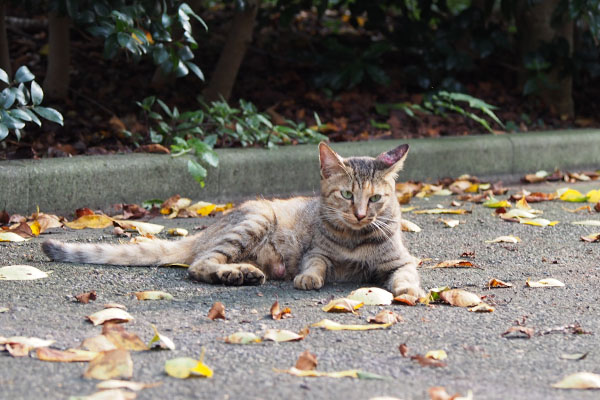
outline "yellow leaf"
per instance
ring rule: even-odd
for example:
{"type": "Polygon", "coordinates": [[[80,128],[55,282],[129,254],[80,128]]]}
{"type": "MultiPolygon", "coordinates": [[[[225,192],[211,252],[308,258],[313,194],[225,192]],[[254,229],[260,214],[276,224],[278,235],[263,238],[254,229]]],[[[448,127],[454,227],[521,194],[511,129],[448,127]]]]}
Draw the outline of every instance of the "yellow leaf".
{"type": "Polygon", "coordinates": [[[29,226],[31,230],[33,235],[38,236],[41,232],[41,228],[40,223],[36,220],[27,223],[29,226]]]}
{"type": "Polygon", "coordinates": [[[600,226],[600,220],[586,220],[582,221],[577,221],[571,223],[577,225],[592,226],[600,226]]]}
{"type": "Polygon", "coordinates": [[[434,209],[430,209],[413,211],[413,213],[418,214],[463,214],[468,213],[468,211],[464,209],[451,209],[438,208],[434,209]]]}
{"type": "Polygon", "coordinates": [[[447,353],[443,350],[431,350],[426,353],[425,356],[427,358],[438,360],[443,360],[447,359],[447,353]]]}
{"type": "Polygon", "coordinates": [[[323,311],[328,312],[353,312],[364,305],[362,302],[345,298],[336,299],[332,300],[326,305],[322,309],[323,311]]]}
{"type": "Polygon", "coordinates": [[[212,369],[203,363],[205,350],[203,347],[199,361],[189,357],[183,357],[167,360],[165,364],[165,372],[170,376],[181,379],[187,378],[191,376],[195,376],[211,378],[213,375],[212,369]]]}
{"type": "Polygon", "coordinates": [[[596,190],[590,190],[586,195],[587,201],[591,203],[596,203],[600,202],[600,189],[596,190]]]}
{"type": "Polygon", "coordinates": [[[97,215],[96,214],[92,215],[84,215],[75,220],[71,222],[65,222],[64,225],[72,229],[82,229],[86,228],[99,229],[105,228],[113,225],[113,219],[105,215],[101,214],[97,215]]]}
{"type": "Polygon", "coordinates": [[[188,211],[194,212],[199,215],[203,217],[205,217],[209,215],[212,211],[216,209],[217,205],[205,202],[199,202],[187,208],[188,211]]]}
{"type": "Polygon", "coordinates": [[[579,372],[570,375],[564,378],[560,381],[551,386],[555,388],[566,389],[600,389],[600,375],[588,372],[579,372]]]}
{"type": "Polygon", "coordinates": [[[29,239],[23,238],[23,237],[13,232],[4,232],[0,231],[0,242],[23,242],[31,239],[29,239]]]}
{"type": "Polygon", "coordinates": [[[285,373],[293,375],[299,377],[319,377],[340,378],[344,378],[348,377],[353,378],[358,378],[359,370],[349,370],[333,372],[322,372],[314,370],[302,370],[292,367],[291,369],[285,370],[274,369],[275,372],[281,373],[285,373]]]}
{"type": "Polygon", "coordinates": [[[493,197],[481,204],[485,207],[492,208],[499,208],[503,207],[504,208],[508,208],[512,206],[511,203],[506,200],[498,200],[493,197]]]}
{"type": "Polygon", "coordinates": [[[170,294],[166,292],[162,291],[142,291],[140,292],[135,292],[134,294],[138,300],[172,300],[174,297],[170,294]]]}
{"type": "Polygon", "coordinates": [[[460,259],[456,259],[454,260],[448,260],[444,261],[432,266],[428,267],[429,268],[476,268],[476,266],[471,262],[467,260],[460,259]]]}
{"type": "Polygon", "coordinates": [[[566,285],[565,284],[558,280],[553,278],[548,278],[537,281],[531,281],[528,279],[525,284],[529,287],[537,288],[542,287],[563,287],[566,285]]]}
{"type": "Polygon", "coordinates": [[[34,280],[48,277],[47,273],[36,268],[28,265],[11,265],[11,266],[0,267],[0,280],[34,280]]]}
{"type": "Polygon", "coordinates": [[[587,201],[587,197],[578,191],[573,189],[567,189],[560,194],[560,200],[568,202],[583,202],[587,201]]]}
{"type": "Polygon", "coordinates": [[[499,280],[495,278],[492,278],[488,283],[488,288],[506,288],[514,286],[510,283],[499,280]]]}
{"type": "Polygon", "coordinates": [[[520,224],[525,224],[535,226],[545,227],[548,226],[553,226],[559,223],[559,221],[550,221],[546,219],[542,218],[537,218],[533,219],[521,218],[523,219],[519,219],[520,224]]]}
{"type": "Polygon", "coordinates": [[[377,329],[387,328],[391,326],[391,323],[383,324],[358,325],[348,325],[340,324],[336,322],[326,319],[325,319],[317,323],[310,325],[313,327],[320,327],[329,330],[350,330],[357,331],[377,329]]]}
{"type": "Polygon", "coordinates": [[[392,293],[380,288],[376,287],[366,287],[357,289],[351,292],[347,299],[354,300],[362,303],[365,305],[390,305],[394,297],[392,293]]]}
{"type": "Polygon", "coordinates": [[[261,338],[253,333],[247,332],[237,332],[230,335],[223,339],[226,343],[235,344],[244,344],[257,343],[261,342],[261,338]]]}
{"type": "Polygon", "coordinates": [[[522,196],[521,199],[516,202],[516,208],[527,211],[532,209],[532,207],[527,203],[526,196],[522,196]]]}

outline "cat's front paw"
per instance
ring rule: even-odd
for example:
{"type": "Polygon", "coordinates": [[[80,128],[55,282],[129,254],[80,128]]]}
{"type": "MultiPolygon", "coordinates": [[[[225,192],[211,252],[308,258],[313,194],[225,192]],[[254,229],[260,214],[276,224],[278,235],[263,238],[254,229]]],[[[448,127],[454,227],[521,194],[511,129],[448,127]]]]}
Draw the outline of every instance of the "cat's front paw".
{"type": "Polygon", "coordinates": [[[240,270],[243,275],[243,285],[261,285],[265,282],[266,278],[264,273],[258,268],[252,265],[248,264],[239,264],[240,270]]]}
{"type": "Polygon", "coordinates": [[[294,288],[302,290],[314,290],[319,289],[323,286],[324,282],[323,278],[319,276],[311,274],[304,273],[297,275],[294,279],[294,288]]]}
{"type": "Polygon", "coordinates": [[[405,283],[401,284],[393,286],[392,292],[395,297],[404,294],[408,294],[415,297],[419,298],[421,297],[425,297],[426,293],[419,285],[412,285],[405,283]]]}

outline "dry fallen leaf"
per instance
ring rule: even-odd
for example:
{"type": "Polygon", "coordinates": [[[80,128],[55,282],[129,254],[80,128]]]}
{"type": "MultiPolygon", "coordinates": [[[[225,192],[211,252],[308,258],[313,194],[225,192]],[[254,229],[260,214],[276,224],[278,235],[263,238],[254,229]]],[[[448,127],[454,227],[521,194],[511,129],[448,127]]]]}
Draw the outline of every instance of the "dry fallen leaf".
{"type": "Polygon", "coordinates": [[[414,223],[410,221],[405,219],[401,219],[400,222],[401,230],[405,232],[414,232],[416,233],[421,232],[422,229],[419,226],[414,223]]]}
{"type": "Polygon", "coordinates": [[[417,361],[421,366],[436,367],[446,367],[447,365],[446,363],[441,361],[430,358],[428,358],[422,355],[416,355],[409,357],[413,360],[417,361]]]}
{"type": "Polygon", "coordinates": [[[133,363],[129,351],[125,350],[117,349],[99,353],[94,359],[90,361],[89,365],[83,376],[87,378],[102,380],[106,380],[116,378],[130,379],[133,374],[133,363]]]}
{"type": "Polygon", "coordinates": [[[94,352],[99,352],[113,350],[118,348],[104,335],[99,335],[84,339],[81,345],[82,348],[87,349],[94,352]]]}
{"type": "Polygon", "coordinates": [[[381,310],[378,314],[373,317],[369,317],[368,320],[369,323],[386,324],[394,324],[402,321],[402,317],[398,314],[393,311],[387,310],[381,310]]]}
{"type": "Polygon", "coordinates": [[[273,320],[278,320],[292,317],[291,313],[291,309],[286,307],[282,311],[280,308],[278,301],[276,300],[272,305],[270,309],[270,314],[273,320]]]}
{"type": "Polygon", "coordinates": [[[317,359],[315,354],[309,352],[309,350],[305,350],[299,357],[294,367],[299,370],[314,370],[318,364],[317,359]]]}
{"type": "Polygon", "coordinates": [[[564,190],[560,190],[556,192],[559,196],[560,200],[568,202],[583,202],[587,201],[587,196],[584,195],[578,191],[573,189],[568,189],[564,190]]]}
{"type": "Polygon", "coordinates": [[[488,283],[488,288],[506,288],[514,286],[510,283],[499,280],[495,278],[492,278],[488,283]]]}
{"type": "Polygon", "coordinates": [[[454,219],[440,219],[441,222],[445,224],[446,227],[453,228],[459,225],[460,224],[460,220],[454,219]]]}
{"type": "Polygon", "coordinates": [[[173,300],[174,297],[170,294],[166,292],[162,291],[142,291],[140,292],[135,292],[134,294],[138,300],[173,300]]]}
{"type": "Polygon", "coordinates": [[[144,389],[156,387],[162,385],[162,382],[146,383],[129,381],[121,380],[108,380],[100,382],[96,385],[96,388],[101,390],[122,389],[127,389],[135,392],[140,391],[144,389]]]}
{"type": "Polygon", "coordinates": [[[472,307],[468,308],[468,311],[473,312],[491,312],[495,311],[495,308],[486,303],[482,302],[472,307]]]}
{"type": "Polygon", "coordinates": [[[506,200],[498,200],[493,197],[489,199],[482,203],[483,206],[489,208],[508,208],[512,207],[511,203],[506,200]]]}
{"type": "Polygon", "coordinates": [[[559,223],[559,221],[551,221],[547,219],[541,218],[527,219],[529,218],[523,218],[519,219],[520,224],[525,224],[535,226],[545,227],[548,226],[553,226],[559,223]]]}
{"type": "Polygon", "coordinates": [[[415,306],[418,299],[416,296],[414,296],[407,294],[404,294],[397,296],[392,299],[396,302],[410,306],[415,306]]]}
{"type": "Polygon", "coordinates": [[[560,381],[551,386],[555,388],[566,389],[600,389],[600,375],[598,374],[587,372],[579,372],[567,376],[560,381]]]}
{"type": "Polygon", "coordinates": [[[178,236],[183,237],[188,236],[189,232],[186,229],[182,228],[172,228],[168,229],[167,233],[172,236],[178,236]]]}
{"type": "Polygon", "coordinates": [[[104,336],[118,349],[134,351],[144,351],[150,348],[141,340],[137,334],[126,331],[123,325],[116,323],[104,323],[102,330],[102,335],[104,336]]]}
{"type": "Polygon", "coordinates": [[[432,387],[428,389],[430,400],[473,400],[473,393],[469,390],[467,395],[468,396],[464,397],[458,394],[449,395],[444,387],[432,387]]]}
{"type": "Polygon", "coordinates": [[[360,288],[353,291],[350,294],[347,298],[348,299],[360,302],[366,305],[390,305],[394,297],[392,293],[380,288],[376,287],[366,287],[364,288],[360,288]]]}
{"type": "Polygon", "coordinates": [[[461,259],[457,259],[453,260],[447,260],[439,263],[432,266],[426,267],[431,269],[438,268],[479,268],[470,261],[461,259]]]}
{"type": "Polygon", "coordinates": [[[403,343],[399,345],[399,350],[403,358],[408,356],[408,346],[404,343],[403,343]]]}
{"type": "Polygon", "coordinates": [[[138,395],[134,392],[118,389],[111,389],[109,390],[102,390],[91,395],[86,396],[82,396],[72,397],[69,399],[78,400],[134,400],[138,395]]]}
{"type": "Polygon", "coordinates": [[[159,332],[153,324],[151,325],[155,333],[152,339],[149,342],[147,347],[152,348],[152,345],[157,342],[159,343],[159,347],[164,349],[175,350],[176,348],[175,344],[174,343],[171,339],[164,335],[159,332]]]}
{"type": "Polygon", "coordinates": [[[565,353],[561,354],[560,359],[571,360],[575,360],[575,361],[584,359],[587,357],[588,353],[588,352],[584,353],[579,353],[569,354],[565,353]]]}
{"type": "Polygon", "coordinates": [[[115,226],[118,226],[125,230],[130,230],[137,231],[140,235],[144,236],[149,234],[151,235],[155,235],[159,233],[163,230],[164,226],[145,222],[128,220],[114,220],[115,226]]]}
{"type": "Polygon", "coordinates": [[[577,221],[571,223],[575,225],[592,226],[600,226],[600,220],[585,220],[581,221],[577,221]]]}
{"type": "Polygon", "coordinates": [[[34,280],[48,277],[48,274],[32,266],[26,265],[11,265],[11,266],[0,267],[0,280],[34,280]]]}
{"type": "Polygon", "coordinates": [[[237,332],[224,338],[224,342],[232,344],[244,344],[257,343],[261,342],[261,338],[253,333],[247,332],[237,332]]]}
{"type": "Polygon", "coordinates": [[[365,304],[356,300],[352,300],[345,298],[340,298],[332,300],[326,305],[322,309],[323,311],[328,312],[350,312],[354,313],[355,310],[363,306],[365,304]]]}
{"type": "Polygon", "coordinates": [[[500,336],[512,338],[523,337],[524,334],[527,338],[529,338],[533,337],[535,332],[533,328],[526,327],[521,325],[516,325],[518,326],[513,326],[509,328],[503,333],[500,336]],[[514,333],[518,333],[515,336],[514,333]]]}
{"type": "Polygon", "coordinates": [[[503,243],[501,242],[508,243],[516,243],[521,242],[521,238],[512,235],[508,235],[506,236],[500,236],[492,240],[486,240],[485,243],[490,243],[488,244],[495,243],[503,243]]]}
{"type": "Polygon", "coordinates": [[[477,305],[482,302],[480,296],[462,289],[451,289],[441,292],[439,295],[442,300],[448,303],[453,306],[464,307],[472,307],[477,305]]]}
{"type": "Polygon", "coordinates": [[[317,323],[310,325],[313,327],[318,327],[323,328],[329,330],[353,330],[357,331],[366,330],[387,328],[393,325],[388,323],[386,324],[380,324],[358,325],[348,325],[340,324],[336,322],[326,319],[325,319],[317,323]]]}
{"type": "Polygon", "coordinates": [[[54,343],[54,340],[48,340],[32,337],[15,336],[7,338],[0,337],[0,346],[4,346],[11,356],[16,357],[23,357],[28,355],[31,350],[42,347],[47,347],[54,343]]]}
{"type": "Polygon", "coordinates": [[[563,287],[566,285],[565,284],[556,279],[552,278],[548,278],[537,281],[531,281],[528,279],[525,284],[529,287],[537,288],[542,287],[563,287]]]}
{"type": "Polygon", "coordinates": [[[581,235],[581,239],[582,241],[591,242],[600,242],[600,233],[593,233],[593,234],[582,236],[581,235]]]}
{"type": "Polygon", "coordinates": [[[425,355],[426,358],[429,358],[437,360],[443,360],[447,359],[447,353],[443,350],[430,350],[432,351],[428,351],[425,355]]]}
{"type": "Polygon", "coordinates": [[[53,349],[46,347],[36,348],[36,354],[38,359],[43,361],[62,362],[88,362],[95,358],[98,354],[98,352],[82,350],[80,349],[69,349],[65,351],[53,349]]]}
{"type": "Polygon", "coordinates": [[[88,304],[90,300],[91,301],[96,300],[97,296],[97,295],[96,291],[89,291],[91,292],[82,293],[74,296],[77,300],[79,302],[84,304],[88,304]]]}
{"type": "Polygon", "coordinates": [[[437,209],[433,209],[419,210],[413,211],[413,213],[418,214],[456,214],[460,215],[465,214],[470,212],[464,209],[455,209],[435,208],[437,209]]]}
{"type": "Polygon", "coordinates": [[[75,220],[71,222],[64,222],[64,225],[72,229],[78,229],[76,230],[87,228],[96,229],[100,229],[108,227],[113,225],[113,219],[105,215],[101,214],[93,214],[91,215],[83,215],[75,220]]]}
{"type": "Polygon", "coordinates": [[[263,340],[269,340],[279,342],[298,341],[304,339],[304,336],[298,334],[294,332],[288,330],[276,329],[268,329],[263,336],[263,340]]]}
{"type": "Polygon", "coordinates": [[[223,303],[219,302],[215,302],[212,306],[208,313],[207,318],[211,319],[209,320],[221,319],[225,320],[226,319],[225,314],[225,307],[223,303]]]}
{"type": "Polygon", "coordinates": [[[29,240],[13,232],[6,232],[0,231],[0,242],[21,242],[29,240]]]}
{"type": "Polygon", "coordinates": [[[118,322],[116,323],[124,322],[128,322],[134,319],[131,315],[124,310],[117,308],[107,308],[86,317],[88,319],[96,326],[108,322],[118,322]]]}

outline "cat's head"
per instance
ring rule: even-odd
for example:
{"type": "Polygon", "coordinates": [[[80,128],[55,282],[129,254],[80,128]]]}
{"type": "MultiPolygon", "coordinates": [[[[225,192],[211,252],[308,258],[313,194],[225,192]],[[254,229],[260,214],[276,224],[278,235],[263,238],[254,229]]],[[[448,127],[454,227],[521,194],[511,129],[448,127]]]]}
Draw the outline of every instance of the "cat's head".
{"type": "Polygon", "coordinates": [[[395,193],[395,180],[399,171],[401,170],[409,148],[407,144],[399,146],[374,158],[370,157],[356,157],[342,158],[323,142],[319,144],[322,207],[328,220],[354,230],[359,230],[379,219],[392,218],[398,205],[395,193]]]}

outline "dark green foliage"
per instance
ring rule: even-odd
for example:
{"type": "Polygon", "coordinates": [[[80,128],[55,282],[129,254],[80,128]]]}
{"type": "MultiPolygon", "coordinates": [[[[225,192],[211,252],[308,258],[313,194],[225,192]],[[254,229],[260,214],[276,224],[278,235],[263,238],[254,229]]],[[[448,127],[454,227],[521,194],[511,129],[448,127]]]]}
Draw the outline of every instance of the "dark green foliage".
{"type": "Polygon", "coordinates": [[[216,101],[209,104],[202,103],[203,109],[180,112],[177,107],[170,108],[161,100],[153,96],[136,103],[144,110],[148,123],[151,142],[170,145],[174,157],[186,154],[195,154],[195,159],[188,160],[188,171],[203,187],[207,172],[205,166],[218,167],[218,155],[213,149],[219,140],[222,145],[240,144],[245,147],[257,145],[272,148],[278,144],[301,143],[317,143],[328,138],[301,123],[297,124],[288,120],[285,125],[274,125],[268,114],[260,113],[252,103],[240,99],[238,108],[231,107],[226,101],[216,101]]]}
{"type": "Polygon", "coordinates": [[[7,87],[0,92],[0,141],[4,140],[8,135],[11,130],[19,141],[21,137],[21,131],[29,121],[41,127],[41,118],[63,125],[63,118],[60,112],[52,108],[40,106],[43,99],[43,92],[41,87],[34,81],[35,77],[26,66],[22,66],[16,71],[13,81],[9,79],[8,75],[4,70],[0,69],[0,79],[7,87]]]}
{"type": "Polygon", "coordinates": [[[150,0],[132,2],[121,0],[80,1],[74,0],[65,0],[68,13],[78,25],[83,27],[93,35],[104,39],[104,56],[113,59],[121,50],[125,50],[136,62],[144,56],[150,56],[154,63],[159,66],[165,75],[172,75],[176,77],[186,76],[191,72],[203,81],[204,75],[198,66],[192,62],[194,58],[193,50],[197,49],[198,44],[193,34],[192,23],[195,20],[207,30],[206,24],[190,7],[187,3],[173,0],[166,1],[150,0]]]}

